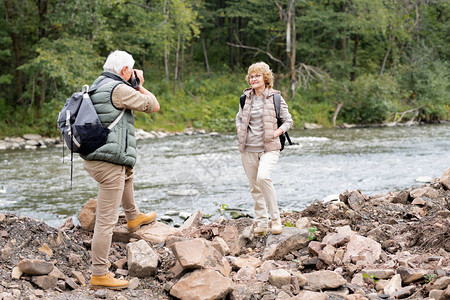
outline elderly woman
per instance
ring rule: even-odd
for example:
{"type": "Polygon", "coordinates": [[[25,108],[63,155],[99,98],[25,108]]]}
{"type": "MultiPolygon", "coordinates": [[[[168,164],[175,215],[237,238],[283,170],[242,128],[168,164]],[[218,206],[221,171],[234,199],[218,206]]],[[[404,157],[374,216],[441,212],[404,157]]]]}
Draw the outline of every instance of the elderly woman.
{"type": "Polygon", "coordinates": [[[282,94],[278,91],[273,89],[274,76],[269,66],[263,62],[258,62],[249,67],[246,79],[251,87],[244,90],[245,104],[240,106],[236,118],[236,124],[242,163],[245,172],[248,178],[254,205],[256,225],[254,232],[258,235],[263,235],[269,231],[267,208],[272,221],[271,234],[278,234],[282,233],[282,228],[276,194],[272,182],[271,175],[279,158],[281,146],[279,137],[293,125],[293,120],[288,110],[288,106],[281,96],[280,115],[282,125],[278,127],[273,98],[275,94],[282,94]]]}

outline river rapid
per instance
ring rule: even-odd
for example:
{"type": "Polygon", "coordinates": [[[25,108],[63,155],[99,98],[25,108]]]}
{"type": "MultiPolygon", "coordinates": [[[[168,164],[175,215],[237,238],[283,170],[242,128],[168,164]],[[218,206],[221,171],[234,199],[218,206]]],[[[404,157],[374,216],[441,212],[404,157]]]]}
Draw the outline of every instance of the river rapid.
{"type": "MultiPolygon", "coordinates": [[[[343,191],[359,189],[363,194],[372,195],[405,189],[424,184],[415,180],[421,177],[439,177],[450,165],[450,122],[445,124],[396,127],[303,130],[290,131],[291,139],[298,145],[286,146],[272,175],[281,211],[299,211],[316,199],[321,200],[334,198],[343,191]]],[[[191,213],[199,208],[205,215],[218,216],[221,208],[227,207],[249,215],[253,215],[253,205],[246,177],[241,163],[235,134],[200,134],[196,135],[179,135],[138,141],[138,162],[135,168],[135,197],[141,211],[156,211],[160,217],[170,211],[179,211],[191,213]]],[[[73,188],[70,190],[70,158],[65,150],[64,164],[62,147],[36,150],[0,150],[0,212],[9,212],[42,220],[52,226],[58,227],[67,217],[76,217],[84,203],[90,198],[96,198],[97,183],[84,171],[81,158],[74,154],[73,188]]],[[[182,221],[175,218],[175,223],[182,221]]]]}

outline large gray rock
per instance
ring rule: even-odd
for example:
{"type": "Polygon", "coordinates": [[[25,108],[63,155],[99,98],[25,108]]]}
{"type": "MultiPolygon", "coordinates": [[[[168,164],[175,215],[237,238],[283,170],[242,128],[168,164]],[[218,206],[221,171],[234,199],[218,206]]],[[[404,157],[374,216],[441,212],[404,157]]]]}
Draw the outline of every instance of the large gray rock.
{"type": "Polygon", "coordinates": [[[285,227],[280,235],[270,235],[267,240],[265,249],[263,255],[263,260],[280,259],[282,258],[292,251],[300,249],[306,247],[310,241],[308,238],[309,234],[308,230],[304,229],[300,229],[293,227],[285,227]]]}
{"type": "Polygon", "coordinates": [[[53,264],[45,261],[36,259],[36,260],[25,259],[21,261],[20,261],[18,265],[19,269],[25,274],[34,275],[46,275],[50,273],[53,270],[54,266],[53,264]]]}
{"type": "Polygon", "coordinates": [[[232,280],[224,276],[218,272],[210,269],[204,269],[200,270],[196,270],[193,272],[188,274],[182,278],[171,288],[170,293],[173,296],[183,300],[208,300],[223,299],[233,290],[232,285],[233,285],[232,280]]]}
{"type": "Polygon", "coordinates": [[[210,242],[202,238],[195,239],[174,243],[171,248],[175,256],[178,260],[183,268],[188,269],[212,269],[221,272],[224,276],[228,276],[231,272],[231,267],[225,257],[224,257],[212,246],[210,242]]]}
{"type": "Polygon", "coordinates": [[[302,274],[308,281],[308,285],[309,289],[314,290],[335,289],[344,285],[348,283],[342,276],[337,273],[333,271],[325,270],[321,270],[323,271],[318,271],[310,273],[302,274]]]}
{"type": "Polygon", "coordinates": [[[149,246],[147,242],[143,240],[139,240],[139,241],[132,243],[127,244],[127,251],[128,265],[129,275],[137,277],[148,277],[153,275],[158,265],[159,258],[156,252],[149,246]]]}

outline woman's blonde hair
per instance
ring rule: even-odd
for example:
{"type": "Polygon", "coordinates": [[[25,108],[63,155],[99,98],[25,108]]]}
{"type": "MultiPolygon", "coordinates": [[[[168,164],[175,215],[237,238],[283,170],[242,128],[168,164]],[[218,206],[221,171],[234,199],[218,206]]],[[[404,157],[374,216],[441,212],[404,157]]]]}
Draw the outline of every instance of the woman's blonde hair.
{"type": "Polygon", "coordinates": [[[250,85],[250,80],[249,76],[252,74],[262,74],[265,84],[265,86],[271,88],[273,87],[274,79],[273,73],[269,66],[269,65],[264,62],[259,62],[252,64],[248,69],[248,73],[245,78],[249,85],[250,85]]]}

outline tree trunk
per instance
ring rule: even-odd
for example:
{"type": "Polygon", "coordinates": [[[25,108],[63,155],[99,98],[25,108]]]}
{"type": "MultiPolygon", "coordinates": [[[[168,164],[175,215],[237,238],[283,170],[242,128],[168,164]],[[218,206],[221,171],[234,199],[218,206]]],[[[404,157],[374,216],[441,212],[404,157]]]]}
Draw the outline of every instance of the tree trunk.
{"type": "Polygon", "coordinates": [[[347,54],[346,56],[347,48],[347,38],[343,38],[342,41],[342,60],[345,62],[347,59],[347,54]]]}
{"type": "Polygon", "coordinates": [[[389,46],[385,54],[382,64],[380,69],[379,76],[381,76],[384,70],[387,59],[389,55],[390,51],[391,48],[389,46]]]}
{"type": "Polygon", "coordinates": [[[291,93],[291,98],[294,98],[296,89],[297,81],[295,77],[295,63],[296,57],[295,53],[296,49],[295,44],[296,40],[295,39],[295,0],[290,0],[288,9],[287,13],[286,28],[286,52],[288,60],[289,66],[290,85],[291,93]]]}
{"type": "Polygon", "coordinates": [[[45,25],[47,12],[48,2],[48,0],[36,0],[36,2],[39,12],[39,39],[46,37],[46,29],[45,25]]]}
{"type": "Polygon", "coordinates": [[[176,51],[175,60],[175,65],[174,78],[173,93],[177,92],[176,91],[176,89],[178,82],[178,75],[179,59],[180,41],[180,35],[178,35],[176,51]]]}
{"type": "Polygon", "coordinates": [[[356,73],[357,59],[358,49],[359,39],[359,35],[357,34],[355,34],[354,47],[353,55],[352,70],[350,76],[350,80],[353,81],[356,79],[356,73]]]}
{"type": "MultiPolygon", "coordinates": [[[[169,62],[168,46],[166,42],[164,46],[164,51],[163,56],[164,54],[165,73],[166,80],[169,81],[169,62]]],[[[164,1],[163,11],[165,18],[164,23],[166,24],[168,20],[167,7],[167,0],[164,1]]],[[[164,36],[164,40],[167,41],[167,36],[164,36]]]]}
{"type": "Polygon", "coordinates": [[[165,72],[165,77],[168,82],[169,80],[169,60],[167,46],[165,46],[164,49],[164,56],[165,72]]]}
{"type": "Polygon", "coordinates": [[[228,47],[229,51],[229,56],[228,54],[229,61],[228,61],[230,69],[233,70],[234,68],[233,58],[233,54],[234,48],[230,43],[232,43],[233,38],[232,38],[234,30],[232,28],[232,24],[231,24],[233,19],[231,18],[229,18],[229,20],[228,25],[229,23],[228,30],[228,38],[227,38],[229,45],[228,47]]]}
{"type": "Polygon", "coordinates": [[[40,84],[41,88],[40,92],[41,92],[40,96],[39,107],[43,107],[44,103],[45,103],[46,93],[46,79],[44,75],[42,75],[41,77],[40,84]]]}
{"type": "Polygon", "coordinates": [[[204,36],[202,33],[201,38],[201,40],[203,51],[205,62],[205,67],[208,75],[209,77],[211,73],[210,70],[208,59],[206,48],[206,45],[204,36]]]}
{"type": "Polygon", "coordinates": [[[337,106],[332,119],[333,125],[333,127],[336,127],[336,120],[340,110],[341,110],[342,106],[343,106],[343,102],[339,102],[337,106]]]}
{"type": "Polygon", "coordinates": [[[292,29],[291,32],[291,38],[292,48],[290,65],[291,71],[291,96],[292,100],[295,96],[295,93],[297,85],[297,80],[295,75],[296,55],[296,37],[295,16],[295,0],[291,0],[290,6],[291,24],[292,29]]]}
{"type": "Polygon", "coordinates": [[[180,63],[179,76],[179,80],[181,81],[183,80],[184,64],[184,55],[185,43],[184,36],[181,40],[181,56],[180,63]]]}

